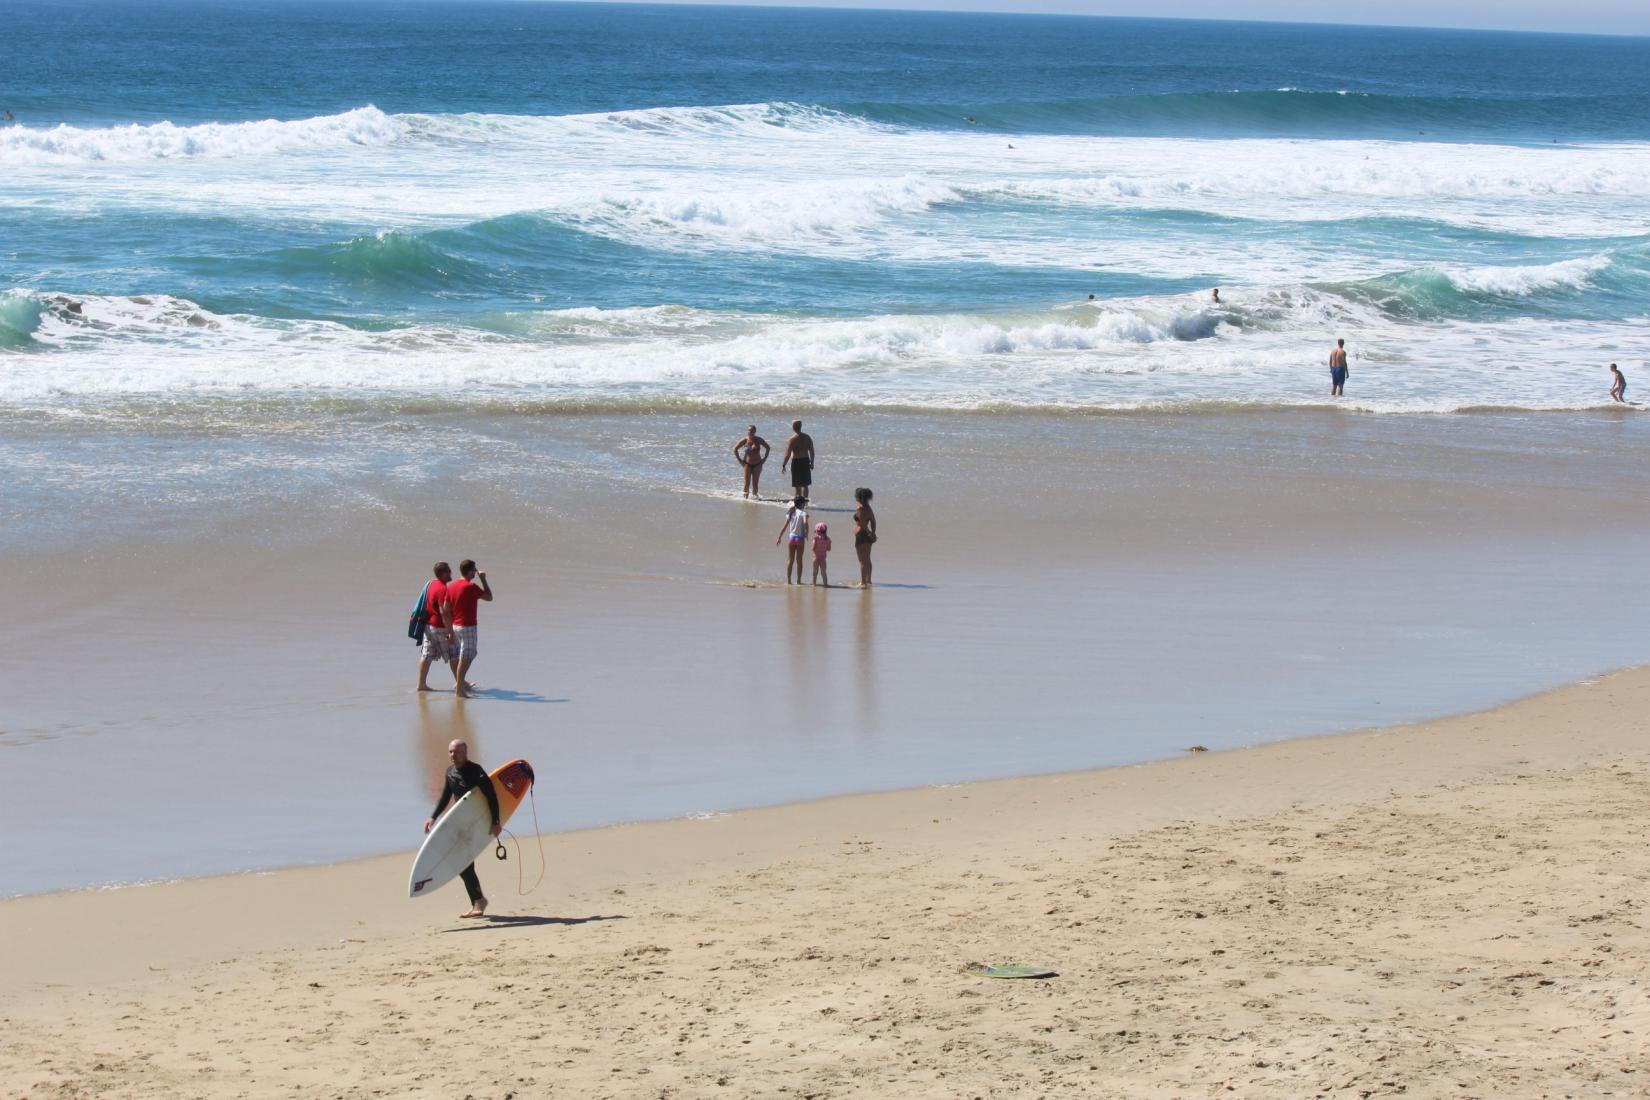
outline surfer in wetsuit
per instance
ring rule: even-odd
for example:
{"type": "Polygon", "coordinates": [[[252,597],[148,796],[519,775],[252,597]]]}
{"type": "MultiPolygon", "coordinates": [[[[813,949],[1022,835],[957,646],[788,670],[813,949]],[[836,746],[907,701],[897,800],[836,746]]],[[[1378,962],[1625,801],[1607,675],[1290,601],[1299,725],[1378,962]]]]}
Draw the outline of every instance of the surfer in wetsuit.
{"type": "Polygon", "coordinates": [[[815,461],[814,443],[810,435],[802,431],[802,420],[794,420],[792,424],[793,434],[790,438],[782,462],[782,473],[789,467],[794,495],[805,500],[809,497],[812,471],[815,461]]]}
{"type": "Polygon", "coordinates": [[[762,467],[769,456],[771,449],[766,440],[759,436],[755,425],[750,425],[745,436],[738,440],[733,446],[733,453],[744,469],[744,495],[747,499],[753,495],[760,499],[759,485],[762,467]]]}
{"type": "MultiPolygon", "coordinates": [[[[497,838],[501,830],[498,799],[490,778],[484,769],[469,759],[467,743],[462,740],[454,740],[448,745],[450,764],[446,772],[441,796],[424,828],[425,833],[429,833],[447,806],[475,788],[480,786],[488,802],[492,816],[491,836],[497,838]]],[[[479,918],[484,916],[488,902],[481,889],[473,861],[460,873],[471,903],[471,910],[459,915],[463,918],[479,918]]]]}

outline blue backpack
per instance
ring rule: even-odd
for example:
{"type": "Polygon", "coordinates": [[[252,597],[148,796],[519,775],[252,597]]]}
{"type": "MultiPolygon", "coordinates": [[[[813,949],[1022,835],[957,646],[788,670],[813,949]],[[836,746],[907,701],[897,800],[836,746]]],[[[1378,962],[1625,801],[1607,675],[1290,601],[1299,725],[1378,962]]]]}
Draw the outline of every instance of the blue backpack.
{"type": "Polygon", "coordinates": [[[421,645],[428,621],[428,582],[421,590],[410,615],[407,631],[407,636],[417,644],[421,645]]]}

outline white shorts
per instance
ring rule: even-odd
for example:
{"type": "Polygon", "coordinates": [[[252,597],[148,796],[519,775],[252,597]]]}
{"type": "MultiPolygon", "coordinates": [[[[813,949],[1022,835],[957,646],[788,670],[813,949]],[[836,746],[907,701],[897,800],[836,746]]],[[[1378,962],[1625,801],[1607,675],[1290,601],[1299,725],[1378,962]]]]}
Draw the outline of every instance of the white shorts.
{"type": "Polygon", "coordinates": [[[426,626],[422,643],[422,660],[434,662],[445,662],[455,659],[451,638],[447,630],[442,627],[426,626]]]}
{"type": "Polygon", "coordinates": [[[454,658],[460,660],[467,658],[474,659],[478,653],[478,626],[459,626],[453,628],[454,658]]]}

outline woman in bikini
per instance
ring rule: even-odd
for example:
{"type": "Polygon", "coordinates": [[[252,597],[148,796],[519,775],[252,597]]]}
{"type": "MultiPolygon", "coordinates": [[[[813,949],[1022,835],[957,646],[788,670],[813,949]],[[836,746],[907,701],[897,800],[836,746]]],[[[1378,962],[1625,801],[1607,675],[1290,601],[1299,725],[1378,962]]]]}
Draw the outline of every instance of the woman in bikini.
{"type": "Polygon", "coordinates": [[[872,571],[871,549],[877,538],[876,529],[877,521],[870,503],[874,494],[870,488],[857,488],[854,493],[857,506],[853,515],[855,551],[860,563],[861,588],[871,587],[872,571]]]}
{"type": "Polygon", "coordinates": [[[744,497],[749,498],[753,495],[760,499],[759,485],[762,468],[769,454],[770,446],[763,438],[757,435],[756,425],[749,425],[746,435],[733,444],[733,453],[744,469],[744,497]]]}

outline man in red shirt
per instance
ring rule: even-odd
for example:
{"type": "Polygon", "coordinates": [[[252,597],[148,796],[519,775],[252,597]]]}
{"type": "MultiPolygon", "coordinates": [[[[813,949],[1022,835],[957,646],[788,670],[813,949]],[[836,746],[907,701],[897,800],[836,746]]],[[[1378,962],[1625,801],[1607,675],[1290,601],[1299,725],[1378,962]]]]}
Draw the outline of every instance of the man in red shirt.
{"type": "Polygon", "coordinates": [[[421,652],[417,691],[428,691],[427,675],[432,663],[439,661],[448,664],[457,681],[458,663],[443,609],[448,599],[448,584],[451,580],[451,566],[445,561],[434,564],[434,579],[426,586],[426,623],[421,652]]]}
{"type": "Polygon", "coordinates": [[[477,654],[477,618],[479,600],[493,601],[493,596],[485,572],[478,571],[473,560],[465,559],[459,566],[461,579],[447,585],[447,601],[443,606],[444,623],[450,630],[458,664],[455,671],[457,696],[467,697],[473,693],[473,686],[467,679],[467,673],[477,654]]]}

